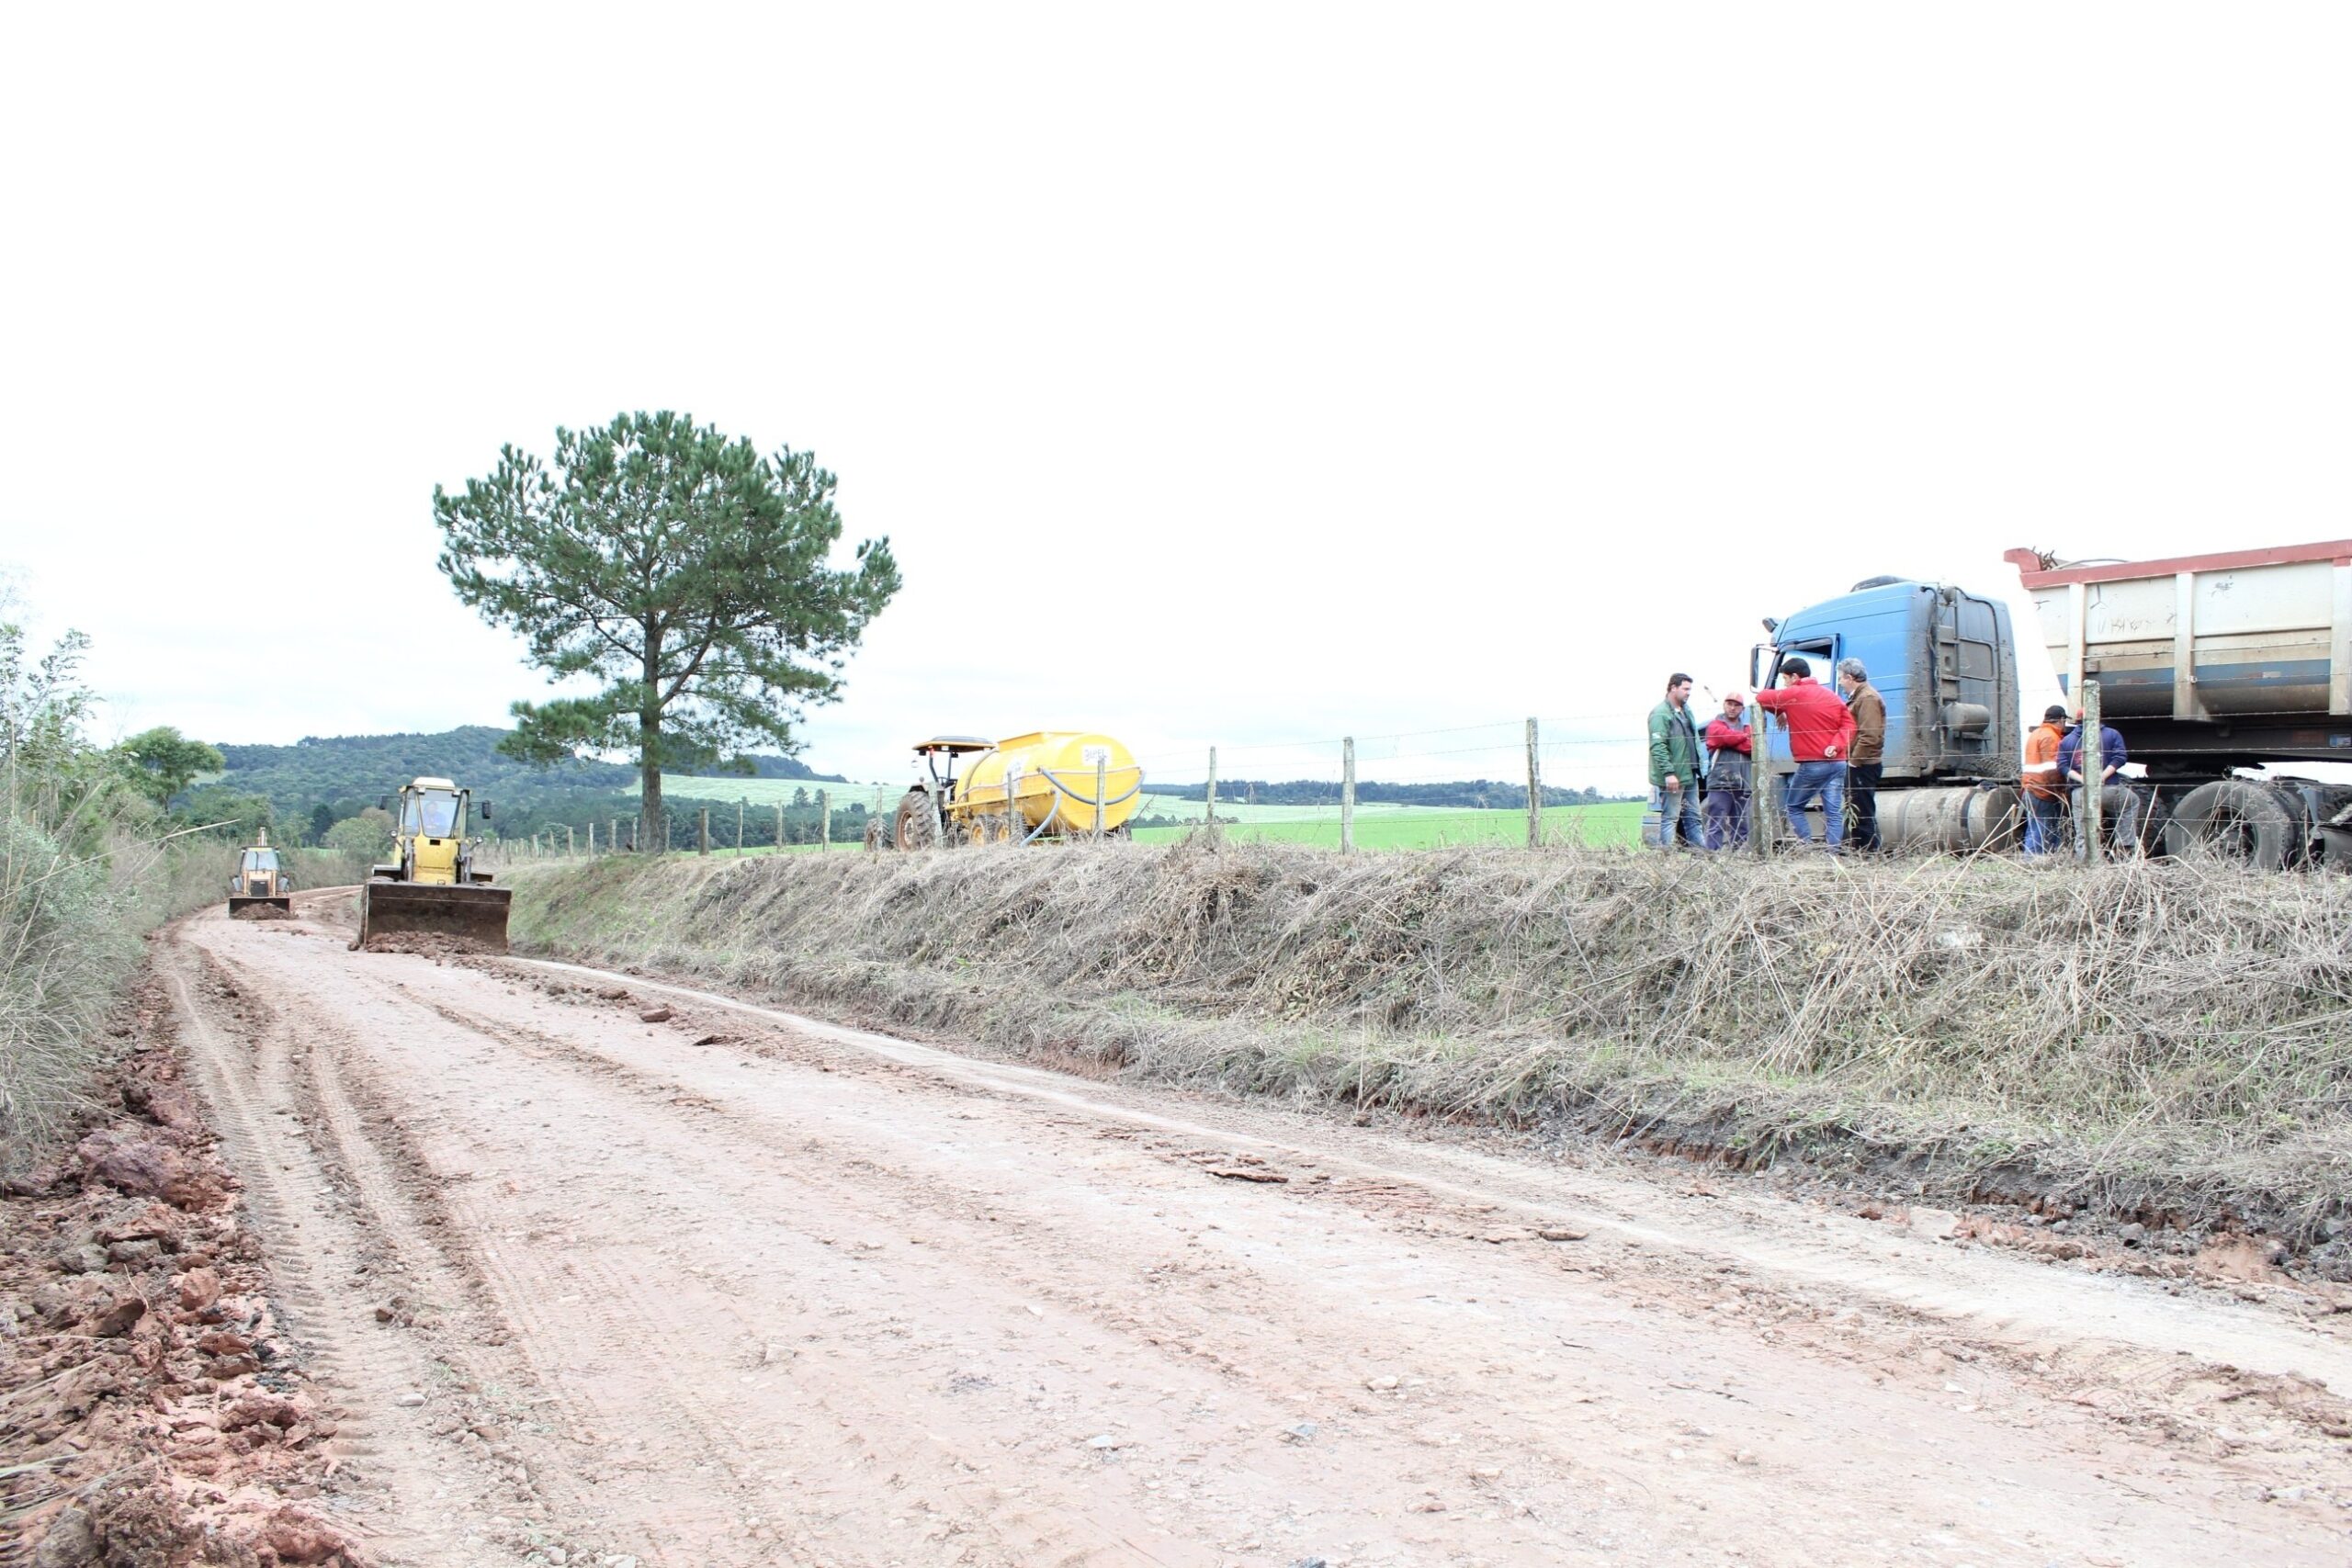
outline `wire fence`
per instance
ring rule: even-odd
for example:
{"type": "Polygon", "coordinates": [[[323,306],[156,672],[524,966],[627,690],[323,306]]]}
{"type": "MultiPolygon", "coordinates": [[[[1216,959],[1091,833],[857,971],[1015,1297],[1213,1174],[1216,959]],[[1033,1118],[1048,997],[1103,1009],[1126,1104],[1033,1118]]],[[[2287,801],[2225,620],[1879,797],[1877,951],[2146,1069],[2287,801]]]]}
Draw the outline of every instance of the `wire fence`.
{"type": "MultiPolygon", "coordinates": [[[[1489,721],[1420,730],[1168,747],[1135,757],[1144,778],[1127,831],[1144,839],[1172,837],[1211,824],[1233,835],[1343,848],[1430,848],[1479,843],[1628,843],[1636,836],[1643,798],[1628,785],[1645,775],[1646,711],[1489,721]]],[[[625,815],[587,829],[556,827],[486,847],[486,863],[509,864],[617,852],[772,852],[859,846],[869,822],[893,823],[904,791],[900,786],[849,784],[810,788],[812,809],[804,812],[757,802],[692,799],[666,807],[664,842],[640,844],[640,823],[625,815]]]]}

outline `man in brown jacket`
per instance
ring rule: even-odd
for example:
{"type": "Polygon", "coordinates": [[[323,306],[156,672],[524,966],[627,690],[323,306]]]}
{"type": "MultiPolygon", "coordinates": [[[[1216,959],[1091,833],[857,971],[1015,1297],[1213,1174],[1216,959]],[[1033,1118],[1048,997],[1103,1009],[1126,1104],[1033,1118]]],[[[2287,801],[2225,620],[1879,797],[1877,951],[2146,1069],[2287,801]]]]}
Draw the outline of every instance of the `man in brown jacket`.
{"type": "Polygon", "coordinates": [[[1854,808],[1854,829],[1849,845],[1858,852],[1877,852],[1882,848],[1874,799],[1882,775],[1886,718],[1883,699],[1869,682],[1865,665],[1858,659],[1849,658],[1839,660],[1836,671],[1838,684],[1855,720],[1855,733],[1849,755],[1849,770],[1848,797],[1854,808]]]}

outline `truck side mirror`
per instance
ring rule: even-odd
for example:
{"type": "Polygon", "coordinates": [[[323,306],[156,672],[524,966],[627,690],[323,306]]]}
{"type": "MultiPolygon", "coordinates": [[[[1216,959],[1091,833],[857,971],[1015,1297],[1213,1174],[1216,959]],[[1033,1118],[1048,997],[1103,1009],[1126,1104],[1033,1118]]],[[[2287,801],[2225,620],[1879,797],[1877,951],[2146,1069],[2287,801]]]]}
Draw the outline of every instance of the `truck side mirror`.
{"type": "Polygon", "coordinates": [[[486,799],[481,806],[481,814],[482,820],[486,823],[492,819],[492,803],[486,799]]]}

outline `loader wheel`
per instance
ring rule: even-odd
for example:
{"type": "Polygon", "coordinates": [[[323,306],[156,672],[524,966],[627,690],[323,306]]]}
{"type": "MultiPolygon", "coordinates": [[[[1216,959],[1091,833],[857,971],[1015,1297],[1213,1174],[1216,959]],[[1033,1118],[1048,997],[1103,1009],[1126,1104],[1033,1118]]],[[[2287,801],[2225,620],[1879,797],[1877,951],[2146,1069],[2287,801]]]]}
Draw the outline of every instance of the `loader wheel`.
{"type": "Polygon", "coordinates": [[[2299,816],[2271,785],[2248,780],[2230,779],[2206,783],[2180,800],[2165,828],[2165,850],[2175,859],[2231,859],[2258,869],[2279,870],[2298,859],[2305,831],[2299,816]]]}
{"type": "Polygon", "coordinates": [[[929,795],[922,790],[910,790],[901,799],[896,812],[893,836],[898,848],[903,852],[933,848],[937,840],[938,825],[929,795]]]}

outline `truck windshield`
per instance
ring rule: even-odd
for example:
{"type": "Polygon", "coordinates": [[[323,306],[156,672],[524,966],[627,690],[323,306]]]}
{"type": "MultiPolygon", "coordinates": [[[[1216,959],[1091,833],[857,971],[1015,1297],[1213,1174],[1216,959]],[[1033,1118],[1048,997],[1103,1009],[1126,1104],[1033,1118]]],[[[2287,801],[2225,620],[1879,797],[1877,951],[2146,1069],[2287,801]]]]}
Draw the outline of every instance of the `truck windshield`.
{"type": "Polygon", "coordinates": [[[435,838],[452,836],[456,830],[458,813],[458,796],[454,792],[426,791],[413,798],[411,831],[435,838]]]}

